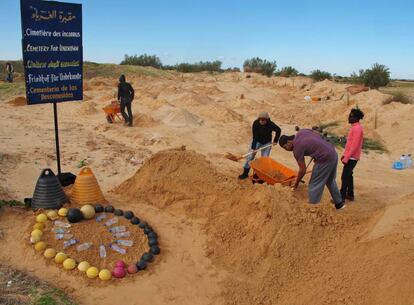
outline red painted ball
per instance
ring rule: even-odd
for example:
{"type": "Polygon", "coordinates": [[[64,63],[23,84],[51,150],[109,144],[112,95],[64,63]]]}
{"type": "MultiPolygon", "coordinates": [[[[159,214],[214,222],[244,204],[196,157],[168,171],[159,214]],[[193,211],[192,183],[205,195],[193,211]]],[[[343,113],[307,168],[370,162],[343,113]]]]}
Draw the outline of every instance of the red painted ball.
{"type": "Polygon", "coordinates": [[[124,268],[125,270],[126,266],[126,265],[124,261],[122,260],[120,260],[115,263],[115,268],[120,267],[120,268],[124,268]]]}
{"type": "Polygon", "coordinates": [[[127,270],[129,274],[132,274],[137,273],[138,270],[136,264],[132,264],[128,266],[127,270]]]}
{"type": "Polygon", "coordinates": [[[125,269],[121,267],[115,267],[113,271],[112,270],[112,275],[116,278],[121,278],[125,277],[126,273],[125,269]]]}

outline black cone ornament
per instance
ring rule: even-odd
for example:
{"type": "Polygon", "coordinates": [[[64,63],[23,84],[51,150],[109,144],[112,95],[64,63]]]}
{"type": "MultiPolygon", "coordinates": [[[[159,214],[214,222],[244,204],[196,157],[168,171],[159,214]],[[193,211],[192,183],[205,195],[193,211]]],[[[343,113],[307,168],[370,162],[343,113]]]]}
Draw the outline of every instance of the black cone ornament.
{"type": "Polygon", "coordinates": [[[58,209],[62,207],[68,200],[58,179],[55,175],[51,169],[44,169],[39,177],[37,181],[32,200],[32,209],[58,209]]]}

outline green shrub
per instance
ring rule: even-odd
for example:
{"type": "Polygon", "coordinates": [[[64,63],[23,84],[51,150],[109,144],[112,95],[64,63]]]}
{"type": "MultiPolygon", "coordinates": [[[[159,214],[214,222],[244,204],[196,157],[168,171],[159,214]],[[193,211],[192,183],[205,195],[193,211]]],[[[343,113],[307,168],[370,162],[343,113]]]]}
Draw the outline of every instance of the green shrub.
{"type": "Polygon", "coordinates": [[[310,77],[316,81],[322,81],[326,79],[330,79],[329,80],[333,77],[332,76],[329,72],[323,71],[319,70],[316,70],[312,71],[310,77]]]}
{"type": "Polygon", "coordinates": [[[279,72],[278,70],[277,75],[284,77],[298,76],[299,72],[294,68],[291,66],[285,66],[287,67],[283,67],[279,72]]]}
{"type": "Polygon", "coordinates": [[[366,86],[377,89],[380,87],[386,86],[390,81],[390,75],[389,68],[384,65],[376,63],[369,69],[365,70],[362,74],[363,81],[365,85],[366,86]]]}
{"type": "Polygon", "coordinates": [[[222,62],[217,60],[217,61],[210,62],[208,61],[204,62],[200,61],[201,62],[190,64],[192,63],[181,63],[176,65],[175,68],[177,71],[185,73],[201,72],[205,71],[210,72],[224,72],[221,68],[222,62]]]}
{"type": "Polygon", "coordinates": [[[243,65],[244,72],[249,72],[260,73],[269,77],[273,75],[275,71],[277,66],[275,61],[270,61],[264,60],[258,57],[254,57],[256,58],[246,59],[243,65]]]}
{"type": "Polygon", "coordinates": [[[131,56],[125,55],[124,60],[119,64],[123,65],[127,65],[146,66],[151,66],[158,69],[162,67],[162,64],[160,59],[155,55],[150,55],[144,54],[139,56],[135,55],[131,56]]]}
{"type": "Polygon", "coordinates": [[[393,93],[391,97],[386,99],[383,103],[384,104],[389,104],[392,102],[398,102],[404,104],[409,104],[413,103],[409,97],[404,93],[400,91],[396,91],[398,92],[393,93]]]}

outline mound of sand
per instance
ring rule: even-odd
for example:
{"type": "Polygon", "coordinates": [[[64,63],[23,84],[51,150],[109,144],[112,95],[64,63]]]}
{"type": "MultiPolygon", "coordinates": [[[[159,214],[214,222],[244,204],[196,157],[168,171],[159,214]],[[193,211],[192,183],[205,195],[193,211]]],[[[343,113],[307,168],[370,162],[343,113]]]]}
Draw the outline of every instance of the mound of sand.
{"type": "Polygon", "coordinates": [[[162,106],[154,113],[153,117],[161,121],[168,126],[177,127],[202,126],[203,120],[201,118],[185,109],[168,104],[162,106]]]}
{"type": "Polygon", "coordinates": [[[405,268],[414,255],[407,252],[409,241],[400,238],[394,247],[389,246],[396,241],[395,236],[364,243],[360,242],[361,229],[367,225],[366,219],[339,213],[328,204],[310,208],[299,204],[298,200],[287,188],[279,187],[254,186],[250,184],[240,184],[234,179],[219,173],[205,157],[194,152],[182,150],[171,150],[157,153],[130,178],[117,188],[116,192],[131,198],[139,196],[149,204],[202,222],[208,239],[205,254],[217,267],[225,270],[230,274],[222,283],[225,304],[361,304],[408,304],[414,293],[409,284],[414,278],[414,270],[405,268]]]}
{"type": "Polygon", "coordinates": [[[78,112],[79,114],[84,115],[89,115],[94,114],[98,112],[97,105],[95,102],[87,101],[85,101],[81,103],[81,106],[78,112]]]}
{"type": "Polygon", "coordinates": [[[17,97],[7,102],[7,104],[11,105],[16,107],[23,106],[27,105],[27,101],[25,97],[21,96],[20,96],[18,97],[17,97]]]}

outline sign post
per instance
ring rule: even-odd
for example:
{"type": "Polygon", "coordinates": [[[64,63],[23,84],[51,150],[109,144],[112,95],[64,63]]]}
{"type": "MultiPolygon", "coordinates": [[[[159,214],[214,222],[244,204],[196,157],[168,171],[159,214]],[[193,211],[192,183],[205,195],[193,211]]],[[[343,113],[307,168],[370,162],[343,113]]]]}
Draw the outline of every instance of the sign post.
{"type": "Polygon", "coordinates": [[[57,103],[61,102],[83,100],[83,57],[82,34],[82,6],[79,4],[65,3],[53,1],[29,0],[21,0],[22,41],[23,61],[25,72],[26,96],[28,105],[53,103],[55,134],[57,162],[58,173],[61,174],[58,122],[57,103]]]}

